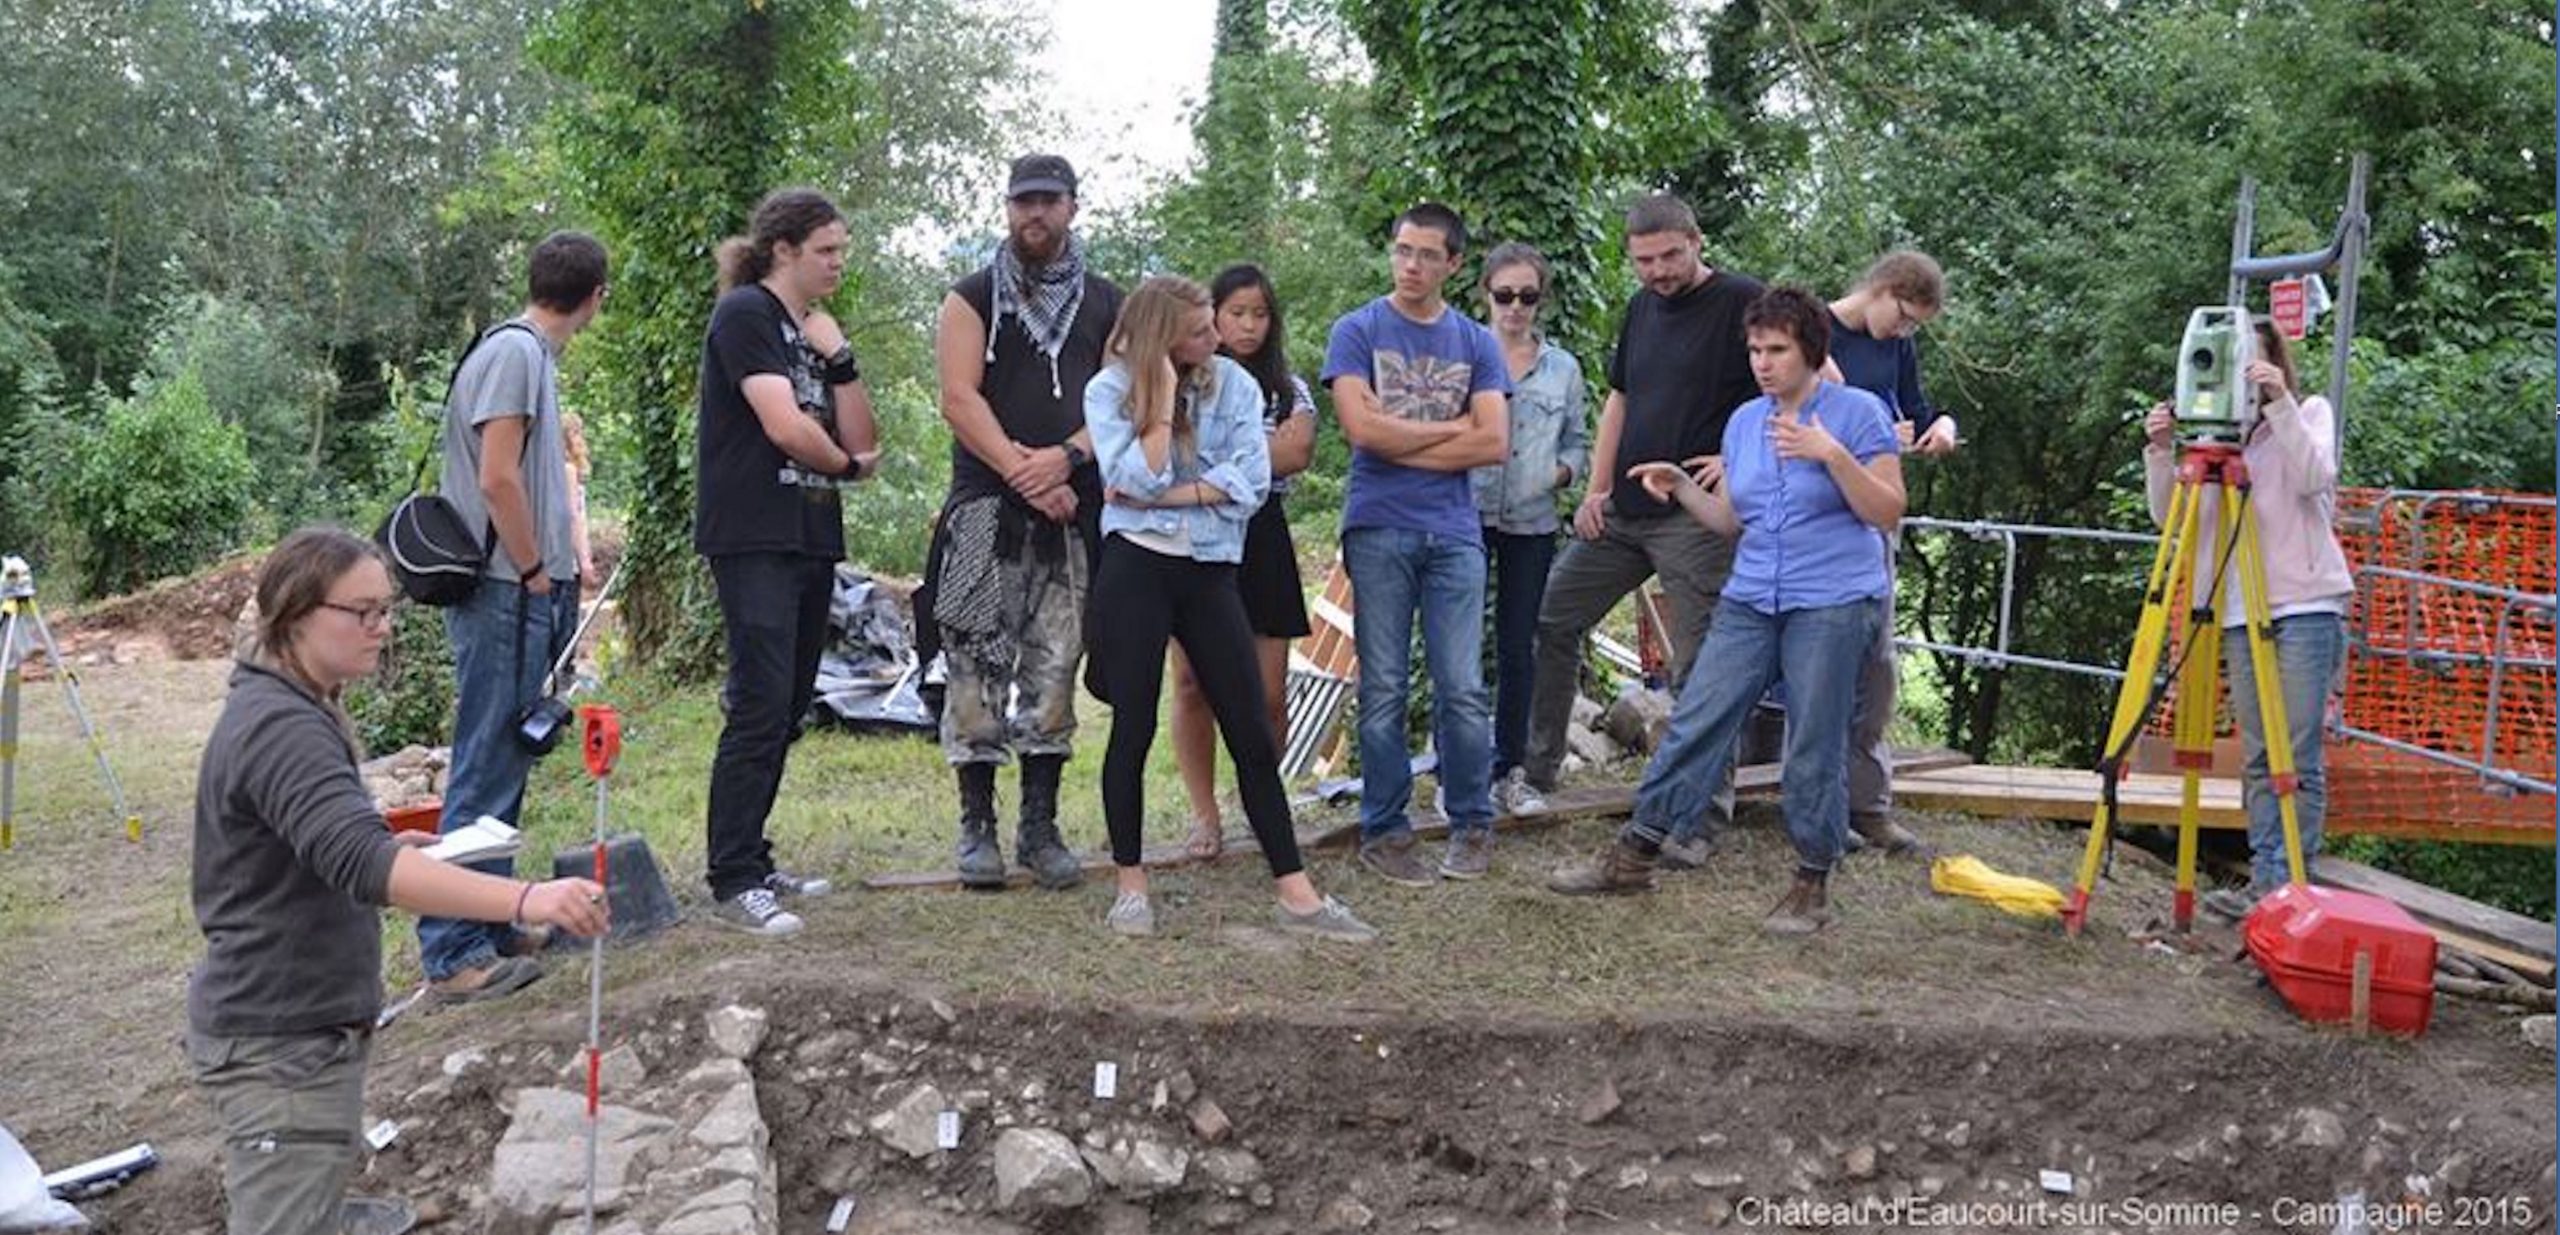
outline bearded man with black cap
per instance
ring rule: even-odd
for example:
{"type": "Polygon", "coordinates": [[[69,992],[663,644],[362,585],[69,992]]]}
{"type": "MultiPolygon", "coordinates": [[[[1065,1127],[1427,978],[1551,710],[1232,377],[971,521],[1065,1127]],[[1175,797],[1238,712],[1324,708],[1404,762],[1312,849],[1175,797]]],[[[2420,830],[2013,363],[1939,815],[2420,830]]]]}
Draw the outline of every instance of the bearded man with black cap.
{"type": "Polygon", "coordinates": [[[1016,860],[1045,888],[1064,889],[1080,882],[1080,868],[1057,829],[1057,795],[1063,765],[1070,754],[1086,585],[1094,562],[1103,494],[1083,418],[1084,385],[1100,368],[1123,293],[1086,268],[1085,249],[1073,231],[1078,177],[1065,157],[1030,153],[1012,162],[1006,196],[1006,237],[989,265],[955,283],[940,309],[936,346],[941,410],[954,436],[951,486],[938,525],[917,620],[937,635],[949,669],[940,738],[958,781],[961,805],[957,860],[960,881],[970,887],[1000,888],[1007,882],[995,805],[996,771],[1010,758],[1021,764],[1016,860]]]}

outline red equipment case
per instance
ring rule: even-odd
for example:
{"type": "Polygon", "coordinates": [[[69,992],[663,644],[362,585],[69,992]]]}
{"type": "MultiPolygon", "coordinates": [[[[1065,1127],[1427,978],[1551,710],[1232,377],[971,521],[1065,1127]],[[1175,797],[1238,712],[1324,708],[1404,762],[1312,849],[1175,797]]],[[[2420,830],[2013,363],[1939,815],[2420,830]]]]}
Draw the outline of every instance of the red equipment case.
{"type": "Polygon", "coordinates": [[[2248,952],[2288,1004],[2308,1021],[2345,1023],[2351,1019],[2354,964],[2358,953],[2370,954],[2369,1011],[2371,1026],[2390,1033],[2414,1036],[2425,1032],[2432,1010],[2437,939],[2397,904],[2372,895],[2341,889],[2292,884],[2262,899],[2245,920],[2244,935],[2248,952]]]}

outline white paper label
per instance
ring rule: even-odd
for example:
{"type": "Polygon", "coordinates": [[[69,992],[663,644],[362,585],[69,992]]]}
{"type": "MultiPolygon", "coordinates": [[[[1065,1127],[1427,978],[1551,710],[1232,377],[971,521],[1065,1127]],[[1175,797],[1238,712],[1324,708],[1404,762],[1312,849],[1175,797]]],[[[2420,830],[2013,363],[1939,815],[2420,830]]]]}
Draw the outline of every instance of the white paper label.
{"type": "Polygon", "coordinates": [[[2059,1195],[2071,1195],[2074,1190],[2074,1180],[2069,1172],[2049,1169],[2039,1171],[2039,1182],[2045,1191],[2059,1195]]]}
{"type": "Polygon", "coordinates": [[[937,1124],[937,1147],[944,1150],[951,1150],[959,1147],[961,1135],[961,1117],[959,1111],[947,1110],[939,1114],[937,1124]]]}
{"type": "Polygon", "coordinates": [[[380,1121],[367,1130],[365,1138],[372,1149],[378,1152],[393,1142],[399,1134],[400,1128],[393,1120],[385,1119],[380,1121]]]}
{"type": "Polygon", "coordinates": [[[1118,1072],[1116,1062],[1096,1062],[1095,1068],[1093,1090],[1095,1098],[1103,1100],[1116,1099],[1118,1072]]]}
{"type": "Polygon", "coordinates": [[[832,1235],[841,1235],[848,1227],[856,1206],[855,1198],[849,1195],[838,1198],[829,1214],[825,1229],[832,1235]]]}

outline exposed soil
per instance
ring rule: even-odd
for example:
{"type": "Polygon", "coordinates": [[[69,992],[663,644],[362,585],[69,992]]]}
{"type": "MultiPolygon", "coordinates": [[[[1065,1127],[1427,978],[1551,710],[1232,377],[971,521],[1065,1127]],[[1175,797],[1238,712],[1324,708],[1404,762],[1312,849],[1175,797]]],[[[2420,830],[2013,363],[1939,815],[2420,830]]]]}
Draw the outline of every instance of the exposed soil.
{"type": "Polygon", "coordinates": [[[231,656],[234,624],[255,590],[255,575],[264,555],[244,553],[190,576],[160,581],[132,594],[93,602],[61,615],[56,633],[66,657],[103,652],[115,661],[220,659],[231,656]]]}
{"type": "MultiPolygon", "coordinates": [[[[1522,1018],[1466,1022],[1320,1009],[1285,1016],[953,1002],[846,964],[799,957],[789,977],[741,957],[618,992],[609,1009],[614,1042],[634,1046],[654,1076],[680,1072],[708,1054],[702,1013],[733,999],[770,1009],[774,1023],[754,1064],[779,1166],[785,1231],[818,1231],[839,1195],[861,1200],[855,1232],[1280,1232],[1362,1228],[1383,1231],[1683,1231],[1778,1223],[1784,1202],[1912,1206],[1799,1225],[1855,1230],[1919,1227],[2069,1231],[2317,1231],[2278,1210],[2359,1191],[2376,1200],[2522,1197],[2533,1218],[2473,1229],[2551,1230],[2551,1065],[2518,1042],[2505,1019],[2456,1003],[2417,1045],[2309,1030],[2286,1034],[1979,1028],[1931,1007],[1858,1019],[1814,1014],[1797,1021],[1692,1016],[1568,1023],[1522,1018]],[[1235,1130],[1218,1146],[1257,1157],[1263,1186],[1220,1187],[1196,1168],[1182,1187],[1142,1203],[1106,1199],[1070,1213],[1028,1217],[995,1213],[990,1145],[1004,1125],[1155,1139],[1199,1156],[1212,1147],[1192,1129],[1187,1094],[1219,1106],[1235,1130]],[[870,1118],[930,1082],[964,1112],[961,1149],[915,1161],[866,1132],[870,1118]],[[1118,1064],[1118,1099],[1093,1097],[1094,1064],[1118,1064]],[[2073,1198],[2040,1192],[2040,1170],[2069,1171],[2073,1198]]],[[[407,1021],[390,1033],[372,1082],[372,1113],[402,1121],[401,1139],[372,1161],[358,1189],[412,1197],[462,1231],[508,1231],[477,1214],[472,1193],[505,1126],[495,1099],[520,1084],[562,1084],[584,1026],[557,998],[504,1024],[458,1015],[407,1021]],[[439,1082],[441,1058],[502,1031],[491,1067],[439,1082]]],[[[183,1157],[91,1211],[106,1231],[209,1231],[214,1194],[209,1156],[183,1157]]],[[[708,958],[688,941],[659,973],[708,958]]]]}

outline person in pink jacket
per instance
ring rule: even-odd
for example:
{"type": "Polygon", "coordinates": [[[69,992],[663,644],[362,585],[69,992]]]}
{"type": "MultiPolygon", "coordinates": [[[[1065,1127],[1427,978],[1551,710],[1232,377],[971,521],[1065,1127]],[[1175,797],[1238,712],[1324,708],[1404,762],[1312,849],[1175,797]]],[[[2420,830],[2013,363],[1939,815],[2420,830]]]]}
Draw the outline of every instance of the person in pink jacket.
{"type": "MultiPolygon", "coordinates": [[[[2333,528],[2339,461],[2335,416],[2327,399],[2299,396],[2293,356],[2285,339],[2261,316],[2255,323],[2259,357],[2243,373],[2258,393],[2257,415],[2243,428],[2243,455],[2252,483],[2249,502],[2258,526],[2271,629],[2298,783],[2295,806],[2306,867],[2320,849],[2326,803],[2322,742],[2326,705],[2342,669],[2345,619],[2354,591],[2352,576],[2333,528]]],[[[2218,891],[2204,898],[2207,910],[2235,919],[2289,879],[2278,805],[2268,780],[2267,736],[2253,688],[2253,665],[2236,578],[2225,582],[2221,615],[2226,686],[2248,759],[2242,787],[2252,859],[2247,889],[2218,891]]],[[[2165,519],[2174,482],[2174,416],[2165,402],[2147,413],[2144,458],[2148,502],[2155,522],[2165,519]]],[[[2208,529],[2215,512],[2209,503],[2204,513],[2208,529]]]]}

